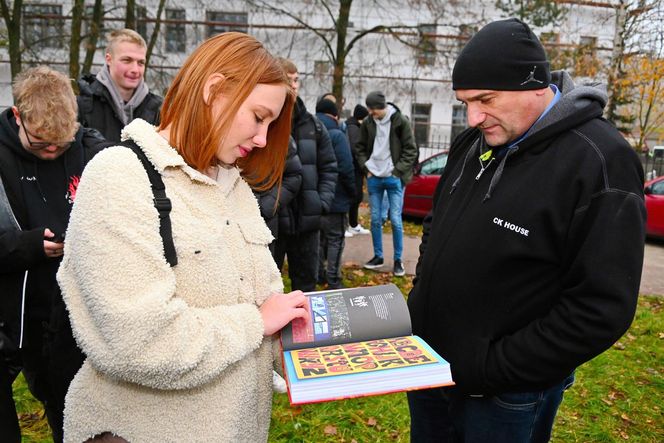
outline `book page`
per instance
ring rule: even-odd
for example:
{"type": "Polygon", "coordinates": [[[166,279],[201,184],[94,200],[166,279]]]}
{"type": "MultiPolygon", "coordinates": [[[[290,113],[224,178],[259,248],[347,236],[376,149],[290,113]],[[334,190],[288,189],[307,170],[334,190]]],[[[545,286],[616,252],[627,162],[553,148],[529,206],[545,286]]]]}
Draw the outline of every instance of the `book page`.
{"type": "Polygon", "coordinates": [[[297,378],[301,380],[306,379],[375,371],[435,363],[437,361],[428,350],[411,336],[369,341],[290,351],[297,378]]]}
{"type": "Polygon", "coordinates": [[[403,295],[394,284],[307,293],[311,315],[308,320],[296,319],[282,330],[282,343],[285,350],[354,342],[384,338],[411,335],[411,328],[409,312],[403,295]]]}

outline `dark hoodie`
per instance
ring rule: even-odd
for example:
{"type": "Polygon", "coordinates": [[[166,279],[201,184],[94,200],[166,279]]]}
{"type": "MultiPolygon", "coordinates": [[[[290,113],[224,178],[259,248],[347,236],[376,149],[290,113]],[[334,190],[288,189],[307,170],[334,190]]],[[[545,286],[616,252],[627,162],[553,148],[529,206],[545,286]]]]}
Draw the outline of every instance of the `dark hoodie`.
{"type": "Polygon", "coordinates": [[[483,142],[479,129],[468,129],[454,141],[446,168],[435,194],[433,212],[426,218],[415,281],[408,303],[415,332],[432,345],[451,365],[454,380],[462,391],[478,394],[540,390],[560,381],[578,366],[607,349],[626,331],[632,321],[639,287],[643,257],[645,212],[643,198],[643,170],[635,153],[612,125],[601,118],[606,95],[593,87],[574,87],[569,76],[558,76],[562,99],[532,128],[527,137],[478,177],[480,148],[483,142]]]}
{"type": "MultiPolygon", "coordinates": [[[[18,136],[18,128],[11,109],[6,109],[0,116],[0,174],[2,178],[3,188],[19,229],[0,229],[0,320],[8,325],[12,339],[20,341],[19,325],[23,288],[25,299],[24,310],[29,317],[44,321],[48,320],[51,299],[57,288],[55,277],[60,260],[46,257],[43,246],[43,232],[47,227],[58,236],[64,235],[81,173],[86,162],[96,152],[96,148],[83,149],[82,143],[103,146],[103,138],[82,128],[76,134],[74,143],[56,160],[42,160],[24,149],[18,136]]],[[[26,326],[35,322],[25,322],[26,326]]],[[[0,226],[9,226],[1,222],[0,226]]]]}

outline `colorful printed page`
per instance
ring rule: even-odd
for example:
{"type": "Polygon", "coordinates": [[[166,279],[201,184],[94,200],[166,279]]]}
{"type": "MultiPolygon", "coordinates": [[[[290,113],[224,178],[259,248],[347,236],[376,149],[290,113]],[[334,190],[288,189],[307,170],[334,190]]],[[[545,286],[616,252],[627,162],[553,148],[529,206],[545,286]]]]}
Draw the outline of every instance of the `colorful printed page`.
{"type": "Polygon", "coordinates": [[[435,363],[436,360],[429,351],[411,336],[344,344],[291,351],[291,356],[297,377],[300,380],[390,369],[435,363]]]}
{"type": "Polygon", "coordinates": [[[288,351],[284,352],[284,367],[290,402],[294,405],[337,400],[452,385],[450,365],[423,340],[415,335],[388,339],[373,340],[360,343],[329,346],[318,348],[288,351]]]}

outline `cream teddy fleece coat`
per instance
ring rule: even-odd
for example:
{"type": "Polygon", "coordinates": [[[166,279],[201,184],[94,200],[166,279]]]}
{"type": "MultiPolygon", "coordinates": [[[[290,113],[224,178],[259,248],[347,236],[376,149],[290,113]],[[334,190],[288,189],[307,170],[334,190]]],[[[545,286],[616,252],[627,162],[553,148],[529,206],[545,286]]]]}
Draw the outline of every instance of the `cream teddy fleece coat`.
{"type": "Polygon", "coordinates": [[[75,337],[88,357],[69,388],[66,400],[64,429],[65,441],[78,443],[102,432],[111,432],[131,442],[266,442],[270,420],[273,340],[263,338],[263,325],[258,307],[272,291],[283,291],[280,275],[266,245],[273,239],[260,214],[258,204],[237,169],[221,169],[217,182],[187,166],[181,156],[144,120],[135,120],[123,130],[123,138],[134,139],[162,175],[172,206],[172,230],[179,263],[172,269],[165,260],[156,209],[146,172],[133,152],[125,147],[111,147],[99,153],[87,167],[80,183],[66,236],[65,255],[57,276],[68,309],[75,337]]]}

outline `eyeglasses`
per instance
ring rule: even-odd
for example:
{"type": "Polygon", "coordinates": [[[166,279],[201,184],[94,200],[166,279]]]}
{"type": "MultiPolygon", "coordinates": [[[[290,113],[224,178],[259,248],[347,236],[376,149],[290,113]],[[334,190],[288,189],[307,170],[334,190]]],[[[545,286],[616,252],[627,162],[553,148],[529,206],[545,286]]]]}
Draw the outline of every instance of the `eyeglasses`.
{"type": "Polygon", "coordinates": [[[75,140],[56,142],[33,142],[30,137],[31,134],[33,138],[40,138],[32,134],[29,133],[22,119],[21,125],[25,133],[28,144],[28,149],[33,150],[41,150],[49,147],[50,146],[55,146],[61,149],[65,149],[69,147],[75,140]]]}

